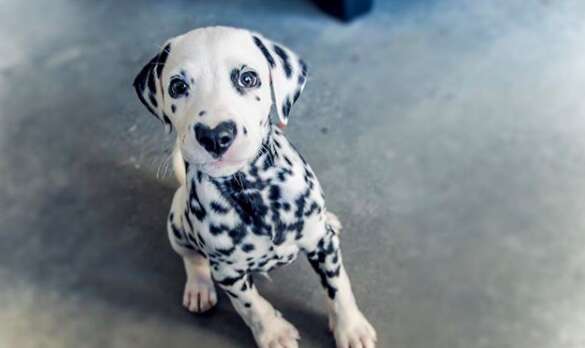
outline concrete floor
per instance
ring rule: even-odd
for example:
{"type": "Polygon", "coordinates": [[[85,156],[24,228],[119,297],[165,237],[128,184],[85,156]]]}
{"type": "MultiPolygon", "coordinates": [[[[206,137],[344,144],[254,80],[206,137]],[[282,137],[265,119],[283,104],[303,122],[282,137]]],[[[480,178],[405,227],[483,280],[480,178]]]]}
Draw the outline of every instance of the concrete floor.
{"type": "MultiPolygon", "coordinates": [[[[311,78],[287,131],[318,173],[331,207],[347,226],[342,239],[347,266],[361,307],[378,329],[381,347],[410,348],[585,348],[585,16],[584,1],[516,0],[462,1],[378,1],[376,13],[347,26],[321,14],[311,3],[302,0],[166,1],[2,1],[0,7],[0,268],[0,348],[52,347],[254,347],[250,333],[223,295],[215,312],[202,316],[191,315],[179,306],[184,277],[179,258],[171,252],[163,228],[173,190],[173,180],[166,168],[171,139],[137,101],[130,86],[136,72],[166,38],[200,25],[223,24],[250,27],[289,45],[310,63],[311,78]]],[[[333,347],[317,278],[304,260],[273,273],[273,282],[260,281],[261,291],[302,331],[301,347],[333,347]]]]}

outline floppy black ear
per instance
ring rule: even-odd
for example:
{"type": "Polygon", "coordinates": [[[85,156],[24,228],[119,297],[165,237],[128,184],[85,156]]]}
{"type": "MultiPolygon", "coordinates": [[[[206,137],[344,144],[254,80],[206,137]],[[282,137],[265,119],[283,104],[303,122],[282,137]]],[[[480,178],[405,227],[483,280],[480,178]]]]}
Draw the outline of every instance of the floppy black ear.
{"type": "Polygon", "coordinates": [[[164,112],[164,92],[161,80],[163,69],[171,49],[171,44],[170,42],[165,45],[163,49],[144,66],[135,78],[133,85],[139,99],[152,114],[164,123],[167,132],[172,131],[172,124],[170,119],[164,112]]]}
{"type": "Polygon", "coordinates": [[[279,125],[282,129],[287,125],[291,109],[293,105],[299,98],[305,86],[307,79],[307,67],[303,60],[296,54],[286,47],[265,38],[258,34],[252,34],[255,45],[261,50],[267,61],[270,71],[272,92],[279,121],[279,125]]]}

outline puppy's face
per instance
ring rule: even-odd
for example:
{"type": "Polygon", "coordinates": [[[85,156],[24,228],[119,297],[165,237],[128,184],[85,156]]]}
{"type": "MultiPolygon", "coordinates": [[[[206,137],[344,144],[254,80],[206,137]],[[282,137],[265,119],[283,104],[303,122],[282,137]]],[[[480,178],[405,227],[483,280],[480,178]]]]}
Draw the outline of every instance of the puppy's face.
{"type": "Polygon", "coordinates": [[[140,99],[146,107],[166,125],[169,130],[176,128],[179,147],[185,160],[211,176],[226,176],[235,173],[257,156],[270,130],[270,109],[275,105],[280,125],[286,125],[291,107],[302,92],[306,79],[306,66],[293,52],[258,35],[245,30],[223,27],[197,29],[168,41],[162,51],[147,64],[135,79],[134,85],[140,99]]]}

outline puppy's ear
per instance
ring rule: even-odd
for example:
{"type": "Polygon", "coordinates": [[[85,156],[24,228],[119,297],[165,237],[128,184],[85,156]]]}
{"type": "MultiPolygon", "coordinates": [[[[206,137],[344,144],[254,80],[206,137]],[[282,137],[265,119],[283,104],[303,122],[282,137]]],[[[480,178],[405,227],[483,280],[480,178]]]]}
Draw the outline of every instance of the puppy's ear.
{"type": "Polygon", "coordinates": [[[307,67],[304,61],[296,54],[286,47],[265,38],[253,32],[252,36],[254,43],[260,50],[266,59],[270,71],[273,100],[277,113],[279,121],[279,127],[283,128],[287,125],[292,106],[299,98],[305,86],[307,78],[307,67]]]}
{"type": "Polygon", "coordinates": [[[133,86],[142,104],[157,118],[164,123],[166,131],[170,133],[172,129],[172,124],[170,118],[164,113],[164,91],[162,83],[162,73],[167,59],[171,50],[171,42],[167,42],[162,50],[156,55],[145,65],[134,79],[133,86]]]}

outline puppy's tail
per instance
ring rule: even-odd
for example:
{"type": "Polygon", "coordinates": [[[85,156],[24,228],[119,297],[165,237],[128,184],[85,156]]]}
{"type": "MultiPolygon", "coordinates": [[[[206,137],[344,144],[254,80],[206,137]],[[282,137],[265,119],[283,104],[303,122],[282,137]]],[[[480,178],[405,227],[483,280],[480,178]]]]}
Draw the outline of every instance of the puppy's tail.
{"type": "Polygon", "coordinates": [[[184,161],[178,145],[175,145],[172,156],[173,156],[173,167],[175,175],[178,181],[180,186],[184,185],[186,182],[186,170],[184,161]]]}
{"type": "Polygon", "coordinates": [[[339,236],[341,232],[342,228],[342,224],[341,223],[336,215],[330,212],[326,212],[326,224],[339,236]]]}

